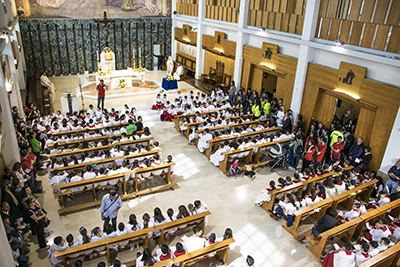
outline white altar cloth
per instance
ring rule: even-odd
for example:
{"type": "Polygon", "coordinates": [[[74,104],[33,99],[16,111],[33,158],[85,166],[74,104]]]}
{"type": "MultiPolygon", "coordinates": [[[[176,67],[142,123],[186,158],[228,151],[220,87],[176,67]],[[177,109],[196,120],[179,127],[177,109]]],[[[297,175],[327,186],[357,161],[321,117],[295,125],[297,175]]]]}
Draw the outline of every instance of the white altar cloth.
{"type": "Polygon", "coordinates": [[[127,83],[129,87],[132,86],[132,78],[130,77],[134,76],[141,80],[142,83],[145,83],[145,72],[135,72],[131,69],[129,70],[121,70],[111,71],[111,74],[107,74],[103,76],[99,76],[96,72],[96,85],[99,84],[100,79],[103,79],[107,86],[108,86],[112,89],[114,89],[118,88],[120,79],[125,79],[126,84],[127,83]]]}

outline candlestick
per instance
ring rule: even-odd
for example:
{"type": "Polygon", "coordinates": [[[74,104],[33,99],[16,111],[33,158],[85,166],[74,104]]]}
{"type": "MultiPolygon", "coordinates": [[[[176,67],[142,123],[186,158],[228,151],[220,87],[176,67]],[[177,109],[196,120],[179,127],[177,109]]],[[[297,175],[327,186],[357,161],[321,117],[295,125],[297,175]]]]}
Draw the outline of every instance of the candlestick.
{"type": "Polygon", "coordinates": [[[99,60],[99,54],[98,50],[96,50],[97,54],[97,60],[99,60]]]}
{"type": "Polygon", "coordinates": [[[99,58],[97,58],[98,72],[102,71],[100,69],[99,58]]]}
{"type": "Polygon", "coordinates": [[[133,56],[133,71],[136,71],[136,65],[135,56],[133,56]]]}
{"type": "Polygon", "coordinates": [[[139,58],[141,55],[141,48],[139,48],[139,58]]]}
{"type": "Polygon", "coordinates": [[[135,48],[133,48],[133,57],[135,57],[135,48]]]}
{"type": "Polygon", "coordinates": [[[109,67],[109,61],[107,61],[107,74],[111,74],[109,67]]]}

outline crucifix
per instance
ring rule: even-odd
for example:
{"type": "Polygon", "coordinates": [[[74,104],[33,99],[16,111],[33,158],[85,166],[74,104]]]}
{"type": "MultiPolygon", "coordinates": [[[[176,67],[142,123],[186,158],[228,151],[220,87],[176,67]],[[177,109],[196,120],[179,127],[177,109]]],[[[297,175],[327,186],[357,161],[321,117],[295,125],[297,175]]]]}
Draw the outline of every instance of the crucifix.
{"type": "Polygon", "coordinates": [[[115,22],[115,20],[108,20],[107,17],[106,11],[104,11],[104,15],[103,20],[95,20],[95,23],[97,23],[102,27],[103,27],[105,35],[105,46],[108,47],[108,40],[109,32],[108,27],[110,24],[115,22]]]}

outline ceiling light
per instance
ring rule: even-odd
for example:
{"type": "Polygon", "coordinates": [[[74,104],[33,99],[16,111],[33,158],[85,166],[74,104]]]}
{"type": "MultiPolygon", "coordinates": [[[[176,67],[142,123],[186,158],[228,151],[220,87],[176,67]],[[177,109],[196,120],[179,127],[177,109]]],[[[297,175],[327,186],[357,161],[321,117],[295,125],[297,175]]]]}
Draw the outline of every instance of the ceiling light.
{"type": "Polygon", "coordinates": [[[220,48],[214,48],[214,50],[216,50],[221,53],[224,53],[224,50],[220,48]]]}
{"type": "Polygon", "coordinates": [[[267,67],[273,70],[277,69],[276,68],[265,63],[260,63],[259,65],[267,67]]]}
{"type": "Polygon", "coordinates": [[[338,92],[343,93],[357,100],[361,99],[360,98],[358,95],[351,93],[341,89],[334,89],[335,92],[338,92]]]}

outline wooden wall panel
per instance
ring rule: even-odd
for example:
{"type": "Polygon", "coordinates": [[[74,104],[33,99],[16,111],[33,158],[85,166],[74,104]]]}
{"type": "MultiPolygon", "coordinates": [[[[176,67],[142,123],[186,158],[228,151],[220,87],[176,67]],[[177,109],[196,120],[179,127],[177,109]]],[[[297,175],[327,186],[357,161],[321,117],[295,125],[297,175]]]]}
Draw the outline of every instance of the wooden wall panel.
{"type": "Polygon", "coordinates": [[[246,59],[247,58],[243,57],[243,61],[242,76],[241,83],[240,85],[236,85],[238,88],[238,86],[242,87],[246,89],[249,88],[249,83],[250,77],[249,77],[251,69],[251,61],[246,59]]]}
{"type": "Polygon", "coordinates": [[[289,33],[295,33],[296,31],[297,21],[297,17],[299,17],[295,14],[290,14],[290,18],[289,33]]]}
{"type": "Polygon", "coordinates": [[[336,15],[337,13],[339,0],[331,0],[330,3],[327,17],[332,18],[336,18],[336,15]]]}
{"type": "Polygon", "coordinates": [[[277,14],[273,12],[269,12],[268,21],[268,29],[274,29],[275,18],[275,14],[277,14]]]}
{"type": "Polygon", "coordinates": [[[259,69],[261,68],[256,68],[255,65],[252,65],[252,69],[250,73],[251,77],[251,89],[257,91],[258,95],[260,95],[262,87],[263,70],[259,69]]]}
{"type": "Polygon", "coordinates": [[[389,42],[388,46],[387,51],[395,53],[399,53],[400,47],[400,26],[393,26],[392,33],[389,42]]]}
{"type": "Polygon", "coordinates": [[[281,0],[280,3],[281,1],[280,8],[280,12],[282,13],[286,13],[287,11],[287,7],[288,3],[287,1],[289,0],[281,0]]]}
{"type": "Polygon", "coordinates": [[[361,46],[364,47],[371,48],[374,35],[376,26],[375,24],[367,23],[365,26],[363,38],[361,46]]]}
{"type": "Polygon", "coordinates": [[[320,4],[319,17],[325,17],[327,14],[327,10],[329,2],[329,0],[321,0],[320,4]]]}
{"type": "Polygon", "coordinates": [[[353,0],[350,9],[350,13],[348,19],[348,20],[357,21],[358,21],[360,11],[362,2],[362,0],[353,0]]]}
{"type": "Polygon", "coordinates": [[[216,66],[216,61],[222,61],[224,64],[224,73],[232,76],[232,78],[234,74],[234,70],[235,60],[218,55],[217,55],[208,51],[205,51],[204,64],[204,73],[209,73],[209,68],[211,67],[215,68],[216,66]]]}
{"type": "Polygon", "coordinates": [[[280,6],[280,0],[275,0],[273,6],[273,11],[275,12],[279,12],[280,6]]]}
{"type": "Polygon", "coordinates": [[[368,22],[368,24],[371,20],[371,18],[374,6],[375,6],[375,1],[377,0],[365,0],[360,22],[368,22]]]}
{"type": "Polygon", "coordinates": [[[352,32],[349,44],[353,45],[357,45],[358,46],[360,42],[361,35],[363,27],[363,23],[359,22],[354,22],[353,25],[352,32]]]}
{"type": "Polygon", "coordinates": [[[263,11],[259,10],[257,12],[256,26],[260,26],[262,25],[262,21],[263,11]]]}
{"type": "Polygon", "coordinates": [[[285,32],[289,32],[288,31],[289,22],[290,14],[283,14],[282,21],[282,23],[281,30],[285,32]]]}
{"type": "MultiPolygon", "coordinates": [[[[379,0],[378,4],[376,7],[376,9],[373,21],[374,23],[378,23],[379,24],[384,23],[384,22],[386,15],[386,14],[390,0],[379,0]]],[[[400,8],[399,3],[395,3],[394,7],[392,4],[392,8],[396,8],[398,9],[400,8]]]]}
{"type": "Polygon", "coordinates": [[[343,20],[342,23],[340,35],[339,39],[345,42],[346,43],[348,43],[348,40],[350,32],[351,25],[351,21],[345,20],[343,20]]]}
{"type": "Polygon", "coordinates": [[[282,13],[276,13],[275,20],[274,29],[278,31],[280,31],[281,27],[282,15],[282,13]]]}
{"type": "MultiPolygon", "coordinates": [[[[303,8],[304,0],[297,0],[296,3],[295,12],[293,13],[297,14],[302,15],[303,11],[303,8]]],[[[322,2],[321,3],[322,5],[322,2]]]]}
{"type": "MultiPolygon", "coordinates": [[[[373,81],[364,79],[360,87],[359,92],[360,100],[353,100],[356,104],[365,108],[366,104],[371,107],[370,110],[361,111],[359,120],[355,136],[357,138],[362,136],[366,141],[369,140],[369,143],[365,142],[365,145],[369,145],[372,150],[373,158],[369,166],[371,170],[377,170],[380,166],[397,112],[400,101],[400,89],[373,81]],[[375,106],[376,110],[375,116],[373,112],[375,106]],[[371,134],[368,136],[362,134],[371,134]]],[[[337,79],[339,70],[335,70],[327,67],[309,63],[302,102],[301,112],[306,130],[312,119],[317,101],[319,89],[322,88],[329,91],[331,95],[337,93],[332,91],[337,87],[338,83],[337,79]]]]}
{"type": "Polygon", "coordinates": [[[265,0],[267,1],[266,10],[267,11],[271,12],[273,9],[273,4],[274,0],[265,0]]]}
{"type": "Polygon", "coordinates": [[[333,114],[335,109],[336,99],[336,98],[324,92],[324,90],[319,89],[318,98],[317,96],[317,101],[316,101],[313,113],[313,120],[316,120],[320,122],[324,125],[326,126],[330,125],[331,122],[333,118],[333,114]]]}
{"type": "Polygon", "coordinates": [[[225,34],[224,32],[215,31],[215,36],[211,36],[209,35],[203,34],[203,39],[202,46],[212,51],[215,48],[219,48],[223,50],[224,50],[224,55],[234,57],[236,53],[236,42],[228,40],[224,38],[225,34]],[[220,40],[221,44],[217,44],[216,40],[218,35],[220,35],[220,40]]]}
{"type": "Polygon", "coordinates": [[[299,15],[298,18],[297,29],[296,33],[300,35],[302,34],[304,21],[304,15],[299,15]]]}
{"type": "Polygon", "coordinates": [[[269,12],[265,11],[263,11],[262,27],[267,28],[268,28],[268,18],[269,12]]]}
{"type": "Polygon", "coordinates": [[[390,11],[387,24],[394,25],[396,26],[399,25],[400,19],[400,8],[394,8],[392,4],[392,7],[390,11]]]}
{"type": "Polygon", "coordinates": [[[252,26],[256,26],[256,12],[258,11],[254,10],[251,10],[250,16],[249,18],[251,27],[252,26]]]}
{"type": "Polygon", "coordinates": [[[328,37],[329,28],[330,24],[330,19],[328,18],[323,18],[322,20],[320,34],[319,38],[323,39],[327,39],[328,37]]]}
{"type": "Polygon", "coordinates": [[[329,36],[329,40],[333,41],[337,40],[340,24],[340,20],[338,19],[332,19],[331,24],[329,36]]]}
{"type": "Polygon", "coordinates": [[[388,25],[379,25],[375,41],[374,46],[373,48],[379,50],[384,50],[389,31],[390,26],[388,25]]]}

